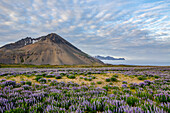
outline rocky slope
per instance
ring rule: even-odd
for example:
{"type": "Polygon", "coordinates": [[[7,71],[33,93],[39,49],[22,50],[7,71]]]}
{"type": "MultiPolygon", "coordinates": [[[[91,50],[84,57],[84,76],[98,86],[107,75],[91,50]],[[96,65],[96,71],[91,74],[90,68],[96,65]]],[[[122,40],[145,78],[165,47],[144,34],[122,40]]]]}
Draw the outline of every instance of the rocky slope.
{"type": "Polygon", "coordinates": [[[94,58],[83,52],[64,39],[58,35],[54,33],[51,33],[46,36],[38,37],[40,38],[33,39],[30,37],[20,40],[14,43],[8,44],[0,48],[0,63],[11,64],[29,64],[40,65],[44,64],[57,65],[91,65],[93,64],[100,65],[104,64],[101,61],[95,58],[94,58]]]}

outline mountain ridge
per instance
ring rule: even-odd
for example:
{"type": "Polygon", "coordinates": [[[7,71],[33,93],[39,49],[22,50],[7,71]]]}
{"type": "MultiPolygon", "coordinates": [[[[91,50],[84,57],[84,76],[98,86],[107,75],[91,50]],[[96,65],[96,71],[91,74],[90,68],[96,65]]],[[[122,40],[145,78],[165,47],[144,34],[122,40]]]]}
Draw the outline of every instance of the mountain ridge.
{"type": "Polygon", "coordinates": [[[45,36],[43,36],[36,38],[27,37],[18,41],[17,42],[5,45],[0,48],[0,63],[2,63],[9,64],[7,63],[14,64],[12,63],[21,64],[31,64],[40,65],[44,64],[57,65],[79,65],[83,64],[88,65],[97,64],[101,65],[104,63],[99,60],[94,58],[87,54],[83,52],[79,49],[73,45],[69,42],[64,39],[60,36],[54,33],[52,33],[45,36]]]}

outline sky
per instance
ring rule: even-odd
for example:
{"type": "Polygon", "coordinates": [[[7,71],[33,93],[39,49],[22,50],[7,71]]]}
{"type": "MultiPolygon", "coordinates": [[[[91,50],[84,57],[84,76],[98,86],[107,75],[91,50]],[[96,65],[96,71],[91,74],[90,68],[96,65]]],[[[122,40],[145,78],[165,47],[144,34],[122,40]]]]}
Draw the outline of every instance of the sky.
{"type": "Polygon", "coordinates": [[[35,38],[46,35],[50,33],[56,33],[83,51],[87,53],[92,56],[98,55],[120,57],[130,60],[161,61],[170,61],[170,0],[0,0],[0,47],[8,43],[14,42],[23,38],[30,37],[35,38]]]}

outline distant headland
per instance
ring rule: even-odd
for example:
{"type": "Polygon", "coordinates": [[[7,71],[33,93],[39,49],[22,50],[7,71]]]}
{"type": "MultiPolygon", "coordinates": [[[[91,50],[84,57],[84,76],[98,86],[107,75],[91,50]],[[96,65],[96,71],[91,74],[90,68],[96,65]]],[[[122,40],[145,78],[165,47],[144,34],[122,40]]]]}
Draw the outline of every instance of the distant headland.
{"type": "Polygon", "coordinates": [[[96,58],[100,60],[125,60],[125,58],[116,58],[109,56],[103,57],[105,56],[96,55],[98,56],[93,56],[96,58]]]}

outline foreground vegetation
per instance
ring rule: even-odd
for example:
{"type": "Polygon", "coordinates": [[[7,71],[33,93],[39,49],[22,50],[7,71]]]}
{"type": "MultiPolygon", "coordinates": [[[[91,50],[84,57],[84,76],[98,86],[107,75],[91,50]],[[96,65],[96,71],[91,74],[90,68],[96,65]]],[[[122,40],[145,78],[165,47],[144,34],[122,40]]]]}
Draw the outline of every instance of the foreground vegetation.
{"type": "Polygon", "coordinates": [[[0,68],[0,112],[5,113],[33,113],[37,112],[41,113],[43,112],[47,113],[60,112],[62,113],[67,112],[75,112],[79,113],[84,112],[92,112],[127,113],[131,112],[140,113],[146,112],[155,113],[170,113],[170,68],[166,67],[106,67],[104,68],[64,68],[52,69],[50,68],[46,69],[24,68],[0,68]]]}

